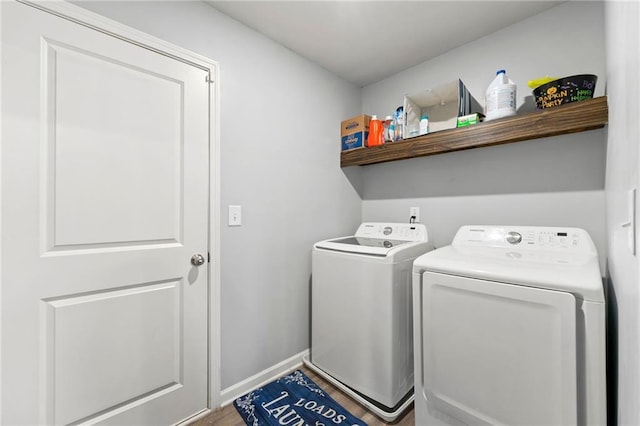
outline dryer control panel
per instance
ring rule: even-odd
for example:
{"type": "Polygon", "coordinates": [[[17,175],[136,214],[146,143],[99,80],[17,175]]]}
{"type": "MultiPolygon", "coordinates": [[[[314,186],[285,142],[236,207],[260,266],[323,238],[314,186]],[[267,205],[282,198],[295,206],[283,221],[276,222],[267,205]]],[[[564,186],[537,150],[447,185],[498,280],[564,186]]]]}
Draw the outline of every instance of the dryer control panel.
{"type": "Polygon", "coordinates": [[[573,253],[591,253],[595,251],[595,247],[590,237],[586,231],[580,228],[546,227],[498,226],[463,226],[458,231],[451,245],[458,246],[514,248],[536,250],[556,250],[569,251],[573,253]]]}
{"type": "Polygon", "coordinates": [[[389,239],[405,241],[428,241],[428,235],[426,227],[424,224],[415,223],[411,224],[403,223],[378,223],[366,222],[361,224],[356,232],[355,237],[362,237],[380,239],[389,239]]]}

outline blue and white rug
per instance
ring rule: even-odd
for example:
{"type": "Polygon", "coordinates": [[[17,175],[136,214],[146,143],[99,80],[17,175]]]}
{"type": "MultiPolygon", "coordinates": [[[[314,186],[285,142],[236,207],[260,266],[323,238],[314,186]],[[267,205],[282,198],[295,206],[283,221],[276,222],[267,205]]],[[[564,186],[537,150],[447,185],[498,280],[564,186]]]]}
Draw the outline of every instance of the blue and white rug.
{"type": "Polygon", "coordinates": [[[234,405],[248,426],[334,426],[338,425],[349,426],[367,426],[367,424],[350,413],[342,407],[300,370],[296,370],[292,373],[238,398],[234,401],[234,405]]]}

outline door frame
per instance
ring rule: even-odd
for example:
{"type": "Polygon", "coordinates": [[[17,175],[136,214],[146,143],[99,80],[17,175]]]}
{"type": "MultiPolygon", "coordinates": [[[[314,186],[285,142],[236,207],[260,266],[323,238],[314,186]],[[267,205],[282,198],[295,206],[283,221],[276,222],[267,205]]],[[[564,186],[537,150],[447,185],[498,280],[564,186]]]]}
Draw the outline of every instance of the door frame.
{"type": "MultiPolygon", "coordinates": [[[[26,0],[15,0],[15,1],[68,20],[119,39],[153,51],[176,60],[192,65],[209,73],[209,162],[208,243],[209,259],[208,266],[208,351],[207,358],[208,372],[208,410],[197,414],[196,417],[201,417],[220,405],[221,372],[220,365],[220,237],[220,125],[220,79],[218,63],[206,57],[170,43],[62,0],[41,2],[26,0]]],[[[0,136],[0,154],[4,142],[0,136]]],[[[0,350],[2,346],[2,337],[0,333],[0,350]]],[[[0,395],[4,392],[0,384],[0,395]]],[[[0,206],[3,201],[0,193],[0,206]]],[[[0,297],[2,284],[0,279],[0,297]]],[[[2,267],[0,256],[0,272],[2,267]]]]}

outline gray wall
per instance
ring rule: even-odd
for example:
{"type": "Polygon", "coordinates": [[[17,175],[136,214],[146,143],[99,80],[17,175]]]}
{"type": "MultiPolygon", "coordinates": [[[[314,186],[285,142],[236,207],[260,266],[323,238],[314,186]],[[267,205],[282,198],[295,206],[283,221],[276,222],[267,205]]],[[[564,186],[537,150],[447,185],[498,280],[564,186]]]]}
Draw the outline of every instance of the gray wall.
{"type": "MultiPolygon", "coordinates": [[[[640,292],[638,284],[640,274],[638,256],[631,253],[627,246],[628,229],[620,225],[628,221],[627,190],[639,187],[639,159],[640,128],[638,117],[640,113],[640,101],[637,95],[640,91],[640,83],[638,79],[640,72],[639,54],[640,50],[640,5],[636,2],[606,1],[606,35],[609,111],[609,118],[606,184],[606,207],[608,241],[609,303],[609,337],[612,349],[608,355],[611,375],[618,378],[618,383],[613,383],[609,390],[612,400],[618,399],[617,413],[613,412],[612,420],[617,417],[619,425],[636,425],[640,424],[640,333],[640,292]]],[[[637,212],[640,193],[635,206],[637,212]]],[[[636,243],[639,234],[636,229],[636,243]]]]}
{"type": "MultiPolygon", "coordinates": [[[[460,225],[475,224],[573,226],[585,228],[592,236],[598,249],[604,274],[606,252],[604,195],[605,157],[605,130],[597,130],[588,132],[362,167],[363,220],[382,220],[407,221],[410,206],[421,206],[421,220],[431,231],[437,246],[448,245],[460,225]]],[[[480,103],[484,105],[484,94],[497,69],[504,68],[518,86],[517,96],[519,112],[535,109],[527,81],[545,75],[560,76],[587,73],[599,75],[595,96],[602,96],[606,85],[603,4],[599,2],[568,2],[437,57],[363,89],[363,112],[385,116],[402,103],[403,95],[414,93],[459,77],[480,103]]]]}
{"type": "Polygon", "coordinates": [[[339,168],[339,124],[342,119],[360,114],[361,93],[359,88],[346,82],[200,2],[135,1],[131,2],[91,2],[75,3],[90,10],[217,61],[221,70],[220,122],[221,190],[221,305],[222,389],[227,388],[309,347],[309,310],[310,248],[315,241],[352,232],[361,220],[361,200],[352,185],[339,168]],[[242,204],[243,226],[232,228],[226,226],[228,204],[242,204]]]}

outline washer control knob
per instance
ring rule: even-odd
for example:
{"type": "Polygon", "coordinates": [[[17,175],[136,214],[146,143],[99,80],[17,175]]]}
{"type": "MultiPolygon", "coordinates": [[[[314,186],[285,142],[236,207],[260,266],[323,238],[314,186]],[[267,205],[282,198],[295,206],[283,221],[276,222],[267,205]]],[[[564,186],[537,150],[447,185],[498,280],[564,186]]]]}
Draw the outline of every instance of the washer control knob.
{"type": "Polygon", "coordinates": [[[389,235],[393,232],[393,228],[388,226],[383,229],[383,234],[385,235],[389,235]]]}
{"type": "Polygon", "coordinates": [[[522,235],[517,232],[511,231],[509,232],[508,232],[506,237],[506,241],[511,244],[519,244],[522,240],[522,235]]]}

